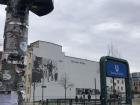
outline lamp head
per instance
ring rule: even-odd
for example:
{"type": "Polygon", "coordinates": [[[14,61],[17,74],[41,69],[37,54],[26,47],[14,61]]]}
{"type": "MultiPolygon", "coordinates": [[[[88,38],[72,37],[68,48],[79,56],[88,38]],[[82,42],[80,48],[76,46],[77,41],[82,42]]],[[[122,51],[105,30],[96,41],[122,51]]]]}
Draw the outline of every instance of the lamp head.
{"type": "MultiPolygon", "coordinates": [[[[51,0],[30,0],[31,3],[29,3],[29,7],[30,11],[31,11],[35,14],[39,16],[43,16],[49,14],[54,8],[53,1],[51,0]]],[[[9,0],[0,0],[0,4],[7,5],[9,0]]],[[[21,1],[23,0],[18,0],[21,1]]]]}

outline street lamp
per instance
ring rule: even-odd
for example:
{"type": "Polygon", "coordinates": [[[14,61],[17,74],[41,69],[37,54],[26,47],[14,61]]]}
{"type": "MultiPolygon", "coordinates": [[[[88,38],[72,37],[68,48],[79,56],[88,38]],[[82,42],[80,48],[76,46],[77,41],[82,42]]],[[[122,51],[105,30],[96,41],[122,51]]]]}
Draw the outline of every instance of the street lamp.
{"type": "Polygon", "coordinates": [[[42,78],[43,76],[42,81],[42,105],[43,105],[44,97],[44,88],[48,87],[44,85],[45,79],[44,70],[45,72],[45,65],[42,65],[42,78]]]}

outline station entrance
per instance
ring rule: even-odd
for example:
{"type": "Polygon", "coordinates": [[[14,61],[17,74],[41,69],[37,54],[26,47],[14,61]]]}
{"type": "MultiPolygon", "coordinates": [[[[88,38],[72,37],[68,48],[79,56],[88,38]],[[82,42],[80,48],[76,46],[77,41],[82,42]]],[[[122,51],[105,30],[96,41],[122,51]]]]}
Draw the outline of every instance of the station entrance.
{"type": "Polygon", "coordinates": [[[107,56],[100,58],[100,69],[101,91],[101,98],[100,96],[101,101],[101,105],[132,105],[131,90],[131,82],[130,78],[129,65],[127,61],[123,59],[116,58],[108,56],[107,56]]]}

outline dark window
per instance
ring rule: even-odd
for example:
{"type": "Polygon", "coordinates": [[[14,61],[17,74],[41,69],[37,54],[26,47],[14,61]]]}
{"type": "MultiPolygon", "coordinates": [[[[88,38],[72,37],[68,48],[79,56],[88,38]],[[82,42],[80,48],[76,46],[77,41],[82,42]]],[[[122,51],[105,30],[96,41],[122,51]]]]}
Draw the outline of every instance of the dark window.
{"type": "Polygon", "coordinates": [[[117,81],[119,85],[119,80],[117,80],[117,81]]]}
{"type": "Polygon", "coordinates": [[[124,81],[122,79],[122,84],[124,84],[124,81]]]}
{"type": "Polygon", "coordinates": [[[135,87],[136,92],[137,91],[137,87],[135,87]]]}
{"type": "Polygon", "coordinates": [[[113,86],[111,86],[111,90],[113,90],[113,86]]]}
{"type": "Polygon", "coordinates": [[[30,90],[29,86],[27,89],[27,93],[29,94],[30,90]]]}
{"type": "Polygon", "coordinates": [[[123,87],[121,87],[121,90],[123,90],[123,87]]]}
{"type": "Polygon", "coordinates": [[[114,80],[110,79],[110,83],[113,83],[113,81],[114,80]]]}

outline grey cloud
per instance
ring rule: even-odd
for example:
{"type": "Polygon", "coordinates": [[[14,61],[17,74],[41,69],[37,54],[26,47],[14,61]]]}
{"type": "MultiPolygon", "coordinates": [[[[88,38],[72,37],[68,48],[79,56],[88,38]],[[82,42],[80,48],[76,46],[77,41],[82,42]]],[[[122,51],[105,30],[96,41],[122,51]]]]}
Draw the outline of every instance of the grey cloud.
{"type": "MultiPolygon", "coordinates": [[[[140,16],[139,12],[140,8],[140,2],[137,0],[81,0],[54,0],[55,4],[55,10],[50,14],[46,16],[39,17],[32,13],[30,13],[29,41],[30,42],[37,40],[44,40],[63,45],[63,49],[66,54],[67,55],[79,57],[94,60],[99,60],[100,57],[106,55],[107,51],[107,47],[110,42],[113,42],[118,48],[122,54],[124,58],[125,58],[130,62],[131,68],[139,69],[140,67],[138,63],[139,61],[139,55],[140,49],[139,47],[140,43],[138,38],[139,34],[140,24],[139,22],[140,16]],[[115,23],[119,26],[110,26],[115,23]]],[[[0,7],[0,33],[3,32],[3,28],[5,19],[4,7],[0,7]]]]}
{"type": "Polygon", "coordinates": [[[138,25],[140,24],[138,20],[139,20],[140,16],[139,12],[140,8],[140,2],[138,1],[136,2],[135,0],[134,2],[131,0],[131,3],[130,0],[119,0],[115,1],[117,0],[114,1],[110,0],[102,6],[101,11],[106,18],[108,17],[113,20],[115,19],[116,20],[123,22],[127,24],[131,24],[138,25]]]}

